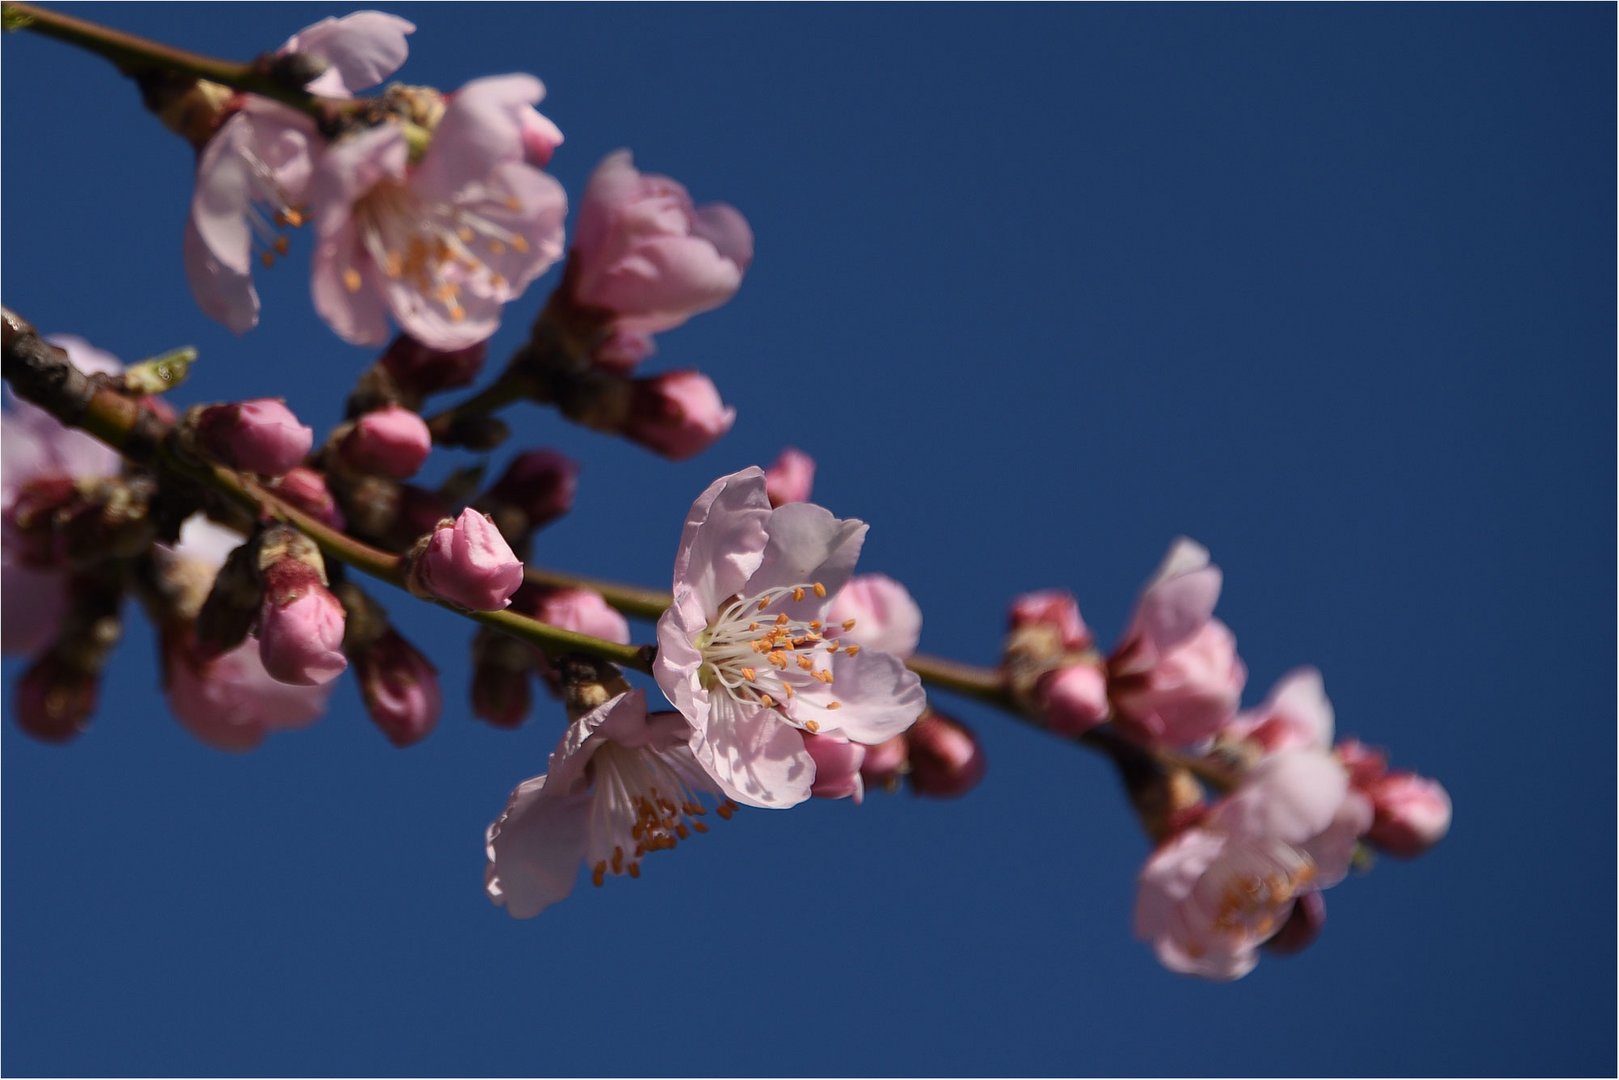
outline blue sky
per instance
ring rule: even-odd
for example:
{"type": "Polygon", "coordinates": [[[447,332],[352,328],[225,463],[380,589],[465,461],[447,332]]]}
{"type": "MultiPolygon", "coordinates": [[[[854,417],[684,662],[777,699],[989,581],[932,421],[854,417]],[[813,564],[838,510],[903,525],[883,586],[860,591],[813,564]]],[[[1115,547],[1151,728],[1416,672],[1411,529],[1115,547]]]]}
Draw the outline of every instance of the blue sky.
{"type": "MultiPolygon", "coordinates": [[[[798,444],[818,457],[817,502],[873,525],[862,565],[903,579],[923,606],[925,651],[989,662],[1016,591],[1068,586],[1106,644],[1173,536],[1208,544],[1227,576],[1219,614],[1236,632],[1254,701],[1297,664],[1321,667],[1340,727],[1446,783],[1457,805],[1453,835],[1423,861],[1383,863],[1332,891],[1323,939],[1226,987],[1170,976],[1128,932],[1142,839],[1104,762],[964,702],[936,699],[980,732],[991,764],[983,786],[958,802],[897,796],[755,813],[526,923],[511,920],[482,897],[482,830],[517,781],[542,770],[562,718],[547,706],[517,733],[485,728],[466,711],[465,624],[391,597],[400,626],[439,660],[449,705],[436,735],[408,752],[388,747],[345,684],[321,724],[238,757],[199,746],[164,712],[147,628],[133,616],[91,731],[66,748],[3,731],[4,1071],[14,1074],[1608,1073],[1613,1067],[1613,880],[1614,10],[1608,6],[694,7],[399,6],[419,27],[403,78],[448,89],[481,74],[534,71],[567,138],[552,169],[575,197],[596,161],[616,148],[749,216],[759,253],[735,303],[662,338],[652,369],[702,366],[740,413],[730,437],[680,465],[522,408],[512,446],[559,446],[585,465],[575,513],[542,536],[536,559],[553,567],[661,585],[687,504],[713,478],[798,444]]],[[[302,248],[261,279],[263,325],[240,340],[206,321],[190,299],[178,259],[192,160],[105,63],[44,39],[7,35],[4,46],[4,301],[47,330],[76,332],[129,360],[191,342],[204,356],[181,403],[281,394],[317,430],[332,424],[368,353],[337,341],[310,310],[302,248]]],[[[286,6],[75,8],[114,25],[222,55],[249,56],[340,7],[286,6]]],[[[491,353],[509,354],[555,275],[518,304],[491,353]]]]}

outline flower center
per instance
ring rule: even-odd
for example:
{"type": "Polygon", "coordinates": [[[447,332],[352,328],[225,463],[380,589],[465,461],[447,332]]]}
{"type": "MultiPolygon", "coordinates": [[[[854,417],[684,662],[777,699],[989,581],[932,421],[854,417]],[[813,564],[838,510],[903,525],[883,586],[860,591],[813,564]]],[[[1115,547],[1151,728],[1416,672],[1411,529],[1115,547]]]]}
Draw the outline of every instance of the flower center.
{"type": "Polygon", "coordinates": [[[1284,851],[1270,852],[1267,857],[1248,857],[1235,860],[1221,885],[1213,925],[1215,931],[1225,935],[1253,940],[1263,940],[1275,932],[1292,901],[1315,879],[1316,871],[1313,862],[1303,853],[1289,847],[1284,851]]]}
{"type": "MultiPolygon", "coordinates": [[[[527,238],[502,226],[463,204],[427,202],[401,182],[384,180],[358,201],[353,214],[365,252],[388,279],[405,282],[418,292],[443,304],[451,321],[460,321],[467,316],[459,297],[469,284],[499,296],[508,288],[508,280],[485,260],[512,250],[524,254],[529,247],[527,238]]],[[[343,273],[344,286],[351,292],[358,292],[364,280],[358,268],[350,266],[343,273]]],[[[513,212],[521,208],[514,197],[496,201],[513,212]]]]}
{"type": "MultiPolygon", "coordinates": [[[[858,653],[860,645],[841,645],[836,634],[854,629],[855,619],[828,627],[821,620],[796,620],[787,613],[767,614],[773,606],[788,601],[801,602],[811,593],[819,599],[828,596],[825,586],[816,581],[780,587],[750,596],[732,598],[712,621],[699,646],[703,661],[698,677],[711,692],[718,688],[740,703],[782,710],[804,689],[822,690],[835,682],[830,666],[817,666],[841,650],[851,656],[858,653]]],[[[814,734],[820,727],[815,720],[798,725],[814,734]]],[[[841,704],[833,699],[823,707],[836,710],[841,704]]],[[[783,716],[797,724],[784,710],[783,716]]]]}
{"type": "MultiPolygon", "coordinates": [[[[650,852],[672,849],[693,833],[706,833],[709,827],[701,820],[708,811],[698,802],[692,787],[701,785],[693,764],[683,764],[679,759],[644,748],[631,748],[609,743],[599,748],[588,765],[595,789],[585,861],[592,867],[593,884],[601,887],[608,873],[639,878],[641,859],[650,852]]],[[[714,808],[722,819],[729,819],[737,805],[727,797],[714,808]]]]}
{"type": "Polygon", "coordinates": [[[290,251],[290,238],[281,230],[300,227],[305,221],[303,213],[295,206],[277,179],[271,166],[250,149],[243,147],[238,154],[247,167],[251,194],[246,210],[246,217],[252,232],[252,244],[262,267],[271,268],[278,257],[285,257],[290,251]],[[260,208],[261,204],[271,210],[268,214],[260,208]]]}

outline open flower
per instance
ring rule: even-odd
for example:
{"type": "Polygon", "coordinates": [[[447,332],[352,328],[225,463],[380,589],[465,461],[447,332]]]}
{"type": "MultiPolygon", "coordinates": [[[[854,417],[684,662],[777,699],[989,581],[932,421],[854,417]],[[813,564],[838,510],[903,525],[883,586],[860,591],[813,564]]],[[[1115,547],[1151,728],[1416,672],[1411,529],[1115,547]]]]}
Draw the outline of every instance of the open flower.
{"type": "Polygon", "coordinates": [[[804,747],[804,734],[840,735],[856,743],[878,744],[910,727],[927,704],[919,679],[895,656],[839,640],[854,625],[827,622],[826,610],[851,575],[868,526],[856,520],[840,520],[814,504],[795,503],[771,509],[763,471],[755,467],[718,479],[692,505],[676,555],[673,604],[657,624],[658,653],[653,676],[692,726],[691,747],[697,761],[733,800],[760,807],[787,807],[809,798],[815,777],[814,759],[804,747]]]}
{"type": "MultiPolygon", "coordinates": [[[[269,265],[289,247],[279,228],[303,222],[302,207],[316,154],[324,144],[311,118],[268,99],[247,96],[201,151],[196,172],[196,189],[182,242],[186,271],[194,296],[206,314],[240,334],[257,324],[260,304],[251,276],[254,259],[269,265]]],[[[405,38],[415,27],[402,17],[364,10],[342,18],[327,18],[293,35],[277,52],[282,55],[297,53],[325,62],[327,70],[306,87],[313,93],[343,98],[384,81],[403,63],[407,53],[405,38]]]]}
{"type": "MultiPolygon", "coordinates": [[[[672,848],[693,831],[706,832],[699,796],[715,793],[712,785],[691,756],[687,722],[676,712],[647,713],[644,694],[637,690],[621,694],[572,722],[551,755],[547,773],[522,782],[513,792],[503,813],[487,830],[486,888],[491,900],[517,918],[530,918],[571,893],[581,863],[590,868],[595,885],[601,885],[608,873],[640,877],[640,860],[650,852],[672,848]]],[[[717,812],[728,818],[732,805],[722,802],[717,812]]]]}
{"type": "Polygon", "coordinates": [[[501,308],[562,256],[566,197],[560,185],[531,162],[534,105],[544,95],[540,82],[529,75],[507,75],[474,80],[452,96],[420,163],[412,166],[406,131],[391,121],[336,142],[322,156],[309,183],[309,205],[319,236],[311,275],[315,308],[341,338],[354,344],[381,345],[389,341],[388,315],[421,344],[446,351],[467,347],[490,336],[498,326],[501,308]]]}

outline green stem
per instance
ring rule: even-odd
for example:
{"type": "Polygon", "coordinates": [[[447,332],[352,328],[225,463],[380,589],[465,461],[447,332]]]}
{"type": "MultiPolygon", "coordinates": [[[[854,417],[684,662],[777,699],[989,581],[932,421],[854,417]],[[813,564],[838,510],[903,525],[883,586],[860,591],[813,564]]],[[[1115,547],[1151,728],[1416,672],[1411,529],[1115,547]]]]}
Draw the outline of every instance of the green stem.
{"type": "Polygon", "coordinates": [[[352,100],[319,97],[275,79],[253,64],[228,61],[184,50],[24,2],[5,1],[0,7],[0,17],[6,30],[26,30],[49,37],[102,56],[130,76],[159,71],[193,76],[283,103],[326,123],[357,106],[352,100]]]}

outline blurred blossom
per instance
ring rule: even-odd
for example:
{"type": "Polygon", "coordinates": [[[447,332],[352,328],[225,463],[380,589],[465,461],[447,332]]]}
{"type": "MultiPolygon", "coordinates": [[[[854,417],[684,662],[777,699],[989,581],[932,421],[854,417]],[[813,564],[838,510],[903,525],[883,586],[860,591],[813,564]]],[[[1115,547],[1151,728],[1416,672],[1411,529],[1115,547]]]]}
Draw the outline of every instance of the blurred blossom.
{"type": "Polygon", "coordinates": [[[632,381],[628,416],[622,431],[627,437],[674,460],[683,460],[706,449],[731,429],[736,416],[735,409],[725,405],[711,379],[695,370],[684,370],[632,381]]]}
{"type": "Polygon", "coordinates": [[[367,712],[379,728],[395,746],[404,747],[417,743],[431,733],[439,718],[442,702],[437,670],[425,656],[392,628],[388,628],[371,644],[352,654],[356,678],[367,712]]]}
{"type": "Polygon", "coordinates": [[[337,452],[344,465],[359,473],[382,476],[397,480],[407,479],[415,474],[426,460],[432,448],[432,438],[426,424],[416,412],[396,405],[390,405],[361,415],[338,443],[337,452]]]}
{"type": "Polygon", "coordinates": [[[1367,838],[1380,849],[1396,857],[1411,858],[1424,853],[1448,833],[1452,815],[1452,804],[1447,791],[1435,780],[1408,772],[1391,772],[1371,783],[1366,790],[1374,806],[1375,817],[1367,838]]]}
{"type": "Polygon", "coordinates": [[[765,470],[767,491],[772,506],[777,507],[793,502],[807,501],[811,495],[816,462],[810,455],[788,446],[780,454],[774,463],[765,470]]]}
{"type": "Polygon", "coordinates": [[[1323,681],[1319,670],[1307,667],[1294,670],[1283,676],[1264,703],[1257,707],[1237,714],[1222,732],[1228,738],[1250,740],[1268,753],[1288,749],[1305,749],[1326,750],[1331,748],[1334,729],[1334,711],[1325,694],[1323,681]]]}
{"type": "Polygon", "coordinates": [[[918,647],[923,613],[902,584],[882,574],[863,574],[852,577],[833,599],[825,617],[829,623],[838,625],[851,624],[844,631],[842,639],[866,648],[904,658],[910,657],[918,647]]]}
{"type": "Polygon", "coordinates": [[[302,424],[281,399],[267,398],[202,407],[193,415],[197,441],[216,459],[233,468],[269,477],[281,476],[301,464],[313,445],[313,431],[302,424]]]}
{"type": "Polygon", "coordinates": [[[942,714],[929,710],[906,734],[909,767],[908,778],[912,792],[933,797],[954,798],[965,794],[977,786],[986,773],[987,760],[976,734],[964,724],[942,714]]]}
{"type": "Polygon", "coordinates": [[[1081,617],[1077,602],[1071,593],[1064,590],[1044,590],[1020,595],[1013,600],[1010,612],[1011,627],[1015,630],[1030,626],[1044,626],[1052,628],[1057,634],[1061,645],[1064,649],[1076,651],[1087,649],[1092,645],[1092,637],[1081,617]]]}

